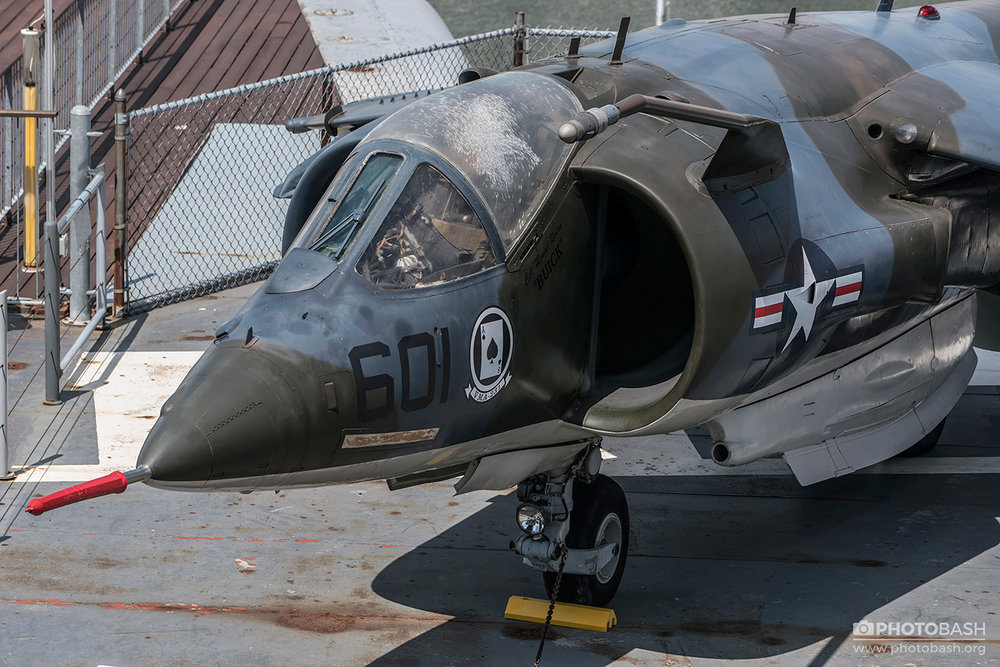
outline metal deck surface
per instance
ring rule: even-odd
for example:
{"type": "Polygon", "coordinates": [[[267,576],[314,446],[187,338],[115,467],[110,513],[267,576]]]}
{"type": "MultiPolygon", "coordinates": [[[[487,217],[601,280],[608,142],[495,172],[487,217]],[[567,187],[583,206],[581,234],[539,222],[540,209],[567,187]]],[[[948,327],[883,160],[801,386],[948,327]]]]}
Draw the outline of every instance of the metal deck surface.
{"type": "MultiPolygon", "coordinates": [[[[254,495],[175,493],[137,485],[122,494],[33,517],[22,512],[30,498],[96,475],[107,466],[129,467],[162,399],[255,285],[145,313],[96,337],[59,407],[42,407],[42,323],[11,317],[11,462],[29,467],[0,491],[0,661],[7,665],[267,665],[532,664],[542,626],[502,619],[508,595],[544,596],[539,575],[520,564],[506,546],[514,533],[512,494],[481,492],[456,497],[445,482],[390,493],[382,482],[254,495]]],[[[605,440],[605,468],[624,486],[632,510],[632,544],[623,586],[613,603],[620,625],[607,633],[554,628],[546,645],[542,665],[648,664],[861,665],[967,665],[1000,663],[1000,446],[1000,360],[988,353],[931,456],[891,461],[867,472],[801,489],[779,459],[725,471],[707,460],[707,438],[700,430],[659,437],[605,440]],[[983,631],[931,641],[927,635],[886,642],[851,635],[854,622],[969,623],[983,631]]]]}

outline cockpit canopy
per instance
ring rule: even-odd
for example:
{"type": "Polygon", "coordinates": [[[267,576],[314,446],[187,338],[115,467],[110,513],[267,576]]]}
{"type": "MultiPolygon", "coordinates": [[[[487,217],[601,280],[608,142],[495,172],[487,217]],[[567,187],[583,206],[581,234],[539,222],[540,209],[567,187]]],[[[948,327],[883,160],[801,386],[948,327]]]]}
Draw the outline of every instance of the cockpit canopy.
{"type": "Polygon", "coordinates": [[[508,250],[519,238],[541,205],[572,152],[572,147],[558,138],[558,126],[582,110],[580,103],[570,91],[551,77],[530,72],[509,72],[492,76],[437,93],[401,109],[384,121],[367,136],[359,148],[382,139],[395,139],[419,145],[437,154],[459,171],[492,214],[501,241],[508,250]]]}
{"type": "Polygon", "coordinates": [[[350,255],[357,272],[382,290],[408,289],[456,280],[497,265],[499,256],[521,237],[565,167],[573,149],[556,135],[559,124],[579,112],[580,103],[565,87],[543,75],[521,72],[498,75],[438,93],[400,110],[378,125],[361,143],[342,168],[292,245],[309,248],[341,263],[358,240],[365,248],[350,255]]]}

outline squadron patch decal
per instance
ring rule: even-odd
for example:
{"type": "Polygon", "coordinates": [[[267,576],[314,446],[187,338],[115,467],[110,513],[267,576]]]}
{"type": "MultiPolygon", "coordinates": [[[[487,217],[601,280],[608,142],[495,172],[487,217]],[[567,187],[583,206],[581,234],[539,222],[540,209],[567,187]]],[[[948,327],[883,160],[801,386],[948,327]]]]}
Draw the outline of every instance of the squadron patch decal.
{"type": "Polygon", "coordinates": [[[471,382],[465,389],[466,397],[479,402],[488,401],[498,394],[511,380],[510,367],[513,349],[513,331],[508,317],[499,307],[489,307],[480,314],[473,328],[470,343],[470,360],[471,382]]]}

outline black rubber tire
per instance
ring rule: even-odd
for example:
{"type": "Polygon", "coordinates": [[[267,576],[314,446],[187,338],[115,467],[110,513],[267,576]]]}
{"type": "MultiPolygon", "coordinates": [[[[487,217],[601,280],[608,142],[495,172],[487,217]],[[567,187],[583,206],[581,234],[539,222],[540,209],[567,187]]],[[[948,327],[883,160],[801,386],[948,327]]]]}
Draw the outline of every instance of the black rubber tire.
{"type": "Polygon", "coordinates": [[[916,443],[896,456],[901,457],[914,457],[919,456],[928,452],[936,446],[944,430],[946,419],[942,419],[941,422],[916,443]]]}
{"type": "MultiPolygon", "coordinates": [[[[612,600],[618,589],[623,575],[628,552],[629,532],[629,517],[627,501],[624,492],[615,481],[604,475],[598,475],[590,484],[584,484],[578,480],[574,482],[574,504],[567,544],[571,548],[593,548],[598,546],[598,533],[608,516],[612,515],[604,533],[613,532],[620,528],[620,550],[612,573],[603,582],[598,576],[563,574],[558,597],[559,601],[602,607],[612,600]],[[617,517],[618,528],[614,526],[617,517]]],[[[547,595],[551,599],[556,577],[556,572],[542,572],[547,595]]]]}

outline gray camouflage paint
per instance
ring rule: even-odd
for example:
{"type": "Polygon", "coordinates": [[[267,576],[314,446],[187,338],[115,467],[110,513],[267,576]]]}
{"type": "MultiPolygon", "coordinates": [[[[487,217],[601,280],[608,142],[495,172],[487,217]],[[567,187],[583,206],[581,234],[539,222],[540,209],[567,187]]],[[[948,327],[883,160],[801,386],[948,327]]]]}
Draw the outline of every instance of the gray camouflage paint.
{"type": "MultiPolygon", "coordinates": [[[[915,9],[799,15],[795,27],[776,15],[666,25],[629,36],[622,65],[609,65],[611,41],[589,46],[576,58],[537,62],[523,81],[572,93],[584,108],[613,103],[637,92],[770,119],[779,123],[785,146],[772,154],[746,155],[747,163],[774,160],[769,178],[739,179],[740,153],[726,155],[731,180],[710,178],[726,130],[637,113],[576,147],[567,164],[536,185],[548,195],[521,235],[504,236],[466,178],[433,150],[402,144],[390,117],[356,149],[406,151],[411,165],[430,160],[464,191],[486,225],[501,265],[450,283],[399,292],[380,291],[355,272],[354,265],[406,180],[397,177],[343,261],[337,263],[302,247],[292,249],[268,283],[218,335],[216,341],[164,408],[138,459],[153,470],[152,484],[180,488],[275,488],[377,478],[446,478],[477,458],[495,452],[574,441],[595,433],[665,432],[701,423],[731,409],[803,383],[860,358],[1000,278],[996,212],[1000,144],[985,112],[1000,103],[1000,7],[976,0],[940,6],[940,21],[917,19],[915,9]],[[510,318],[510,382],[487,401],[470,399],[477,320],[489,308],[499,308],[510,318]],[[755,327],[757,298],[784,293],[779,323],[755,327]],[[834,307],[841,276],[863,273],[860,292],[834,307]],[[897,142],[896,131],[909,122],[918,128],[913,143],[897,142]],[[368,446],[344,447],[347,437],[368,446]]],[[[512,95],[511,78],[495,77],[463,85],[467,93],[512,95]]],[[[416,102],[400,114],[432,110],[444,95],[416,102]]],[[[531,141],[558,141],[555,127],[544,127],[531,141]]],[[[293,196],[293,231],[304,217],[293,196]]]]}

